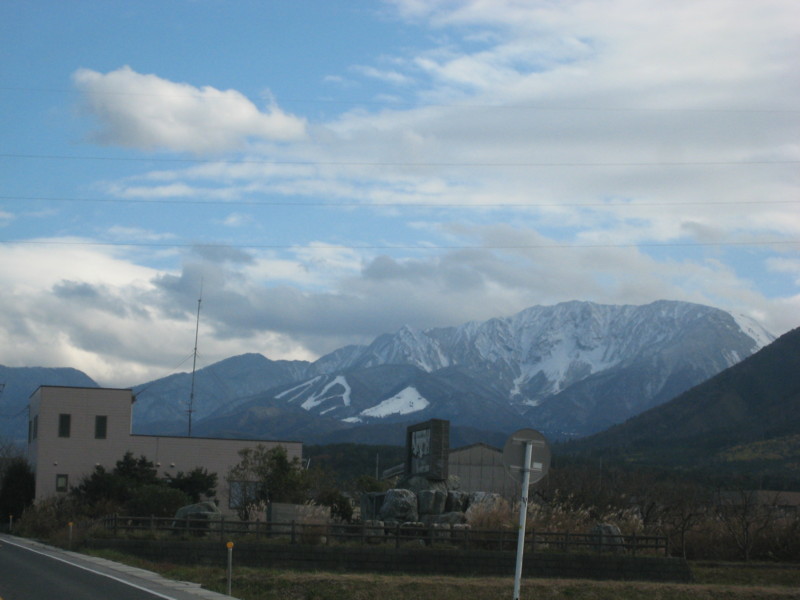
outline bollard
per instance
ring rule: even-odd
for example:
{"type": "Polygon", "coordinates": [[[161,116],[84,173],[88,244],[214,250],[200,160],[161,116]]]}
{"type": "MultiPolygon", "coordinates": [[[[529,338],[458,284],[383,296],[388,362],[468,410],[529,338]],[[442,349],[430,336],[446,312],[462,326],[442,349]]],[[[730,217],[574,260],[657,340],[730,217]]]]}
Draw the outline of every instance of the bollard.
{"type": "Polygon", "coordinates": [[[72,548],[73,532],[73,522],[68,522],[69,531],[68,544],[68,548],[71,552],[72,548]]]}
{"type": "Polygon", "coordinates": [[[234,545],[233,541],[228,541],[226,545],[228,550],[227,561],[228,559],[227,568],[227,595],[230,596],[232,595],[232,553],[234,545]]]}
{"type": "Polygon", "coordinates": [[[9,514],[9,533],[13,533],[13,514],[9,514]]]}

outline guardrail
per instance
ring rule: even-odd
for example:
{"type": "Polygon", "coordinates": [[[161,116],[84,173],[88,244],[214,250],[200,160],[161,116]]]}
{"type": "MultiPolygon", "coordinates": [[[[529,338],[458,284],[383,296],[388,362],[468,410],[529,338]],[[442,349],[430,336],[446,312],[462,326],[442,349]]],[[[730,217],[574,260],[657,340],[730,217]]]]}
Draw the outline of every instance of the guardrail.
{"type": "MultiPolygon", "coordinates": [[[[464,525],[444,526],[428,526],[422,523],[385,524],[381,522],[370,521],[355,524],[252,521],[243,521],[232,519],[138,517],[111,515],[100,520],[100,525],[115,536],[148,532],[163,532],[181,535],[216,537],[224,541],[246,536],[252,539],[277,539],[293,544],[330,545],[334,543],[355,543],[363,545],[392,544],[397,547],[410,542],[422,543],[426,545],[446,544],[467,549],[516,550],[517,530],[509,528],[496,530],[474,529],[464,525]]],[[[574,551],[624,552],[635,556],[638,552],[669,556],[667,536],[647,535],[617,535],[542,531],[530,529],[526,533],[526,547],[532,551],[574,551]]]]}

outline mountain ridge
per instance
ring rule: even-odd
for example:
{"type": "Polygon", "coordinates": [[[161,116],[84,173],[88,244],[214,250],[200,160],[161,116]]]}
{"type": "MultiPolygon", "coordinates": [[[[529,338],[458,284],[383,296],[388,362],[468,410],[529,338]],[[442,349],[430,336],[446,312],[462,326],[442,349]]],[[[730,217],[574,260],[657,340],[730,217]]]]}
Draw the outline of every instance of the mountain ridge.
{"type": "Polygon", "coordinates": [[[622,458],[629,463],[655,464],[721,472],[728,469],[752,471],[762,477],[793,472],[800,482],[800,355],[800,327],[781,336],[772,343],[742,361],[684,392],[665,404],[655,407],[597,434],[568,444],[564,449],[565,453],[622,458]]]}
{"type": "MultiPolygon", "coordinates": [[[[370,345],[344,347],[311,363],[295,362],[295,372],[252,396],[219,403],[197,419],[249,410],[260,403],[273,408],[300,406],[312,417],[323,417],[318,432],[322,439],[338,427],[330,428],[331,419],[356,427],[382,422],[403,422],[446,417],[456,425],[485,430],[488,414],[499,432],[532,425],[555,437],[588,435],[669,399],[748,356],[772,337],[754,322],[708,306],[674,301],[659,301],[646,305],[606,305],[574,301],[550,306],[530,307],[516,314],[452,327],[418,330],[405,326],[393,334],[381,334],[370,345]],[[417,397],[415,406],[402,405],[417,397]]],[[[264,430],[272,433],[279,428],[265,421],[264,430]]],[[[139,421],[142,433],[149,432],[146,421],[139,421]]],[[[146,405],[140,393],[136,409],[146,405]]],[[[271,368],[281,370],[277,362],[269,361],[271,368]]]]}
{"type": "MultiPolygon", "coordinates": [[[[450,419],[454,428],[503,434],[522,427],[537,428],[553,439],[587,436],[667,401],[752,354],[773,337],[752,320],[699,304],[663,300],[644,305],[607,305],[581,301],[530,307],[511,316],[423,330],[406,327],[376,337],[371,344],[344,346],[312,362],[269,359],[254,352],[228,358],[195,372],[192,430],[198,435],[237,437],[305,438],[308,443],[354,439],[371,431],[398,431],[406,424],[432,418],[450,419]]],[[[178,373],[134,387],[134,433],[181,435],[186,432],[191,374],[178,373]]]]}

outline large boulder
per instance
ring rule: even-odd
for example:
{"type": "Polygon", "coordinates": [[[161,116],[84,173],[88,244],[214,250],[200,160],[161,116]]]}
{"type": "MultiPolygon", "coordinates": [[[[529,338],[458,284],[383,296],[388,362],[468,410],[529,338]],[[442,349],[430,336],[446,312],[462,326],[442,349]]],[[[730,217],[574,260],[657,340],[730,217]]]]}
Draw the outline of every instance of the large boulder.
{"type": "Polygon", "coordinates": [[[418,503],[418,511],[420,515],[438,515],[444,512],[447,496],[446,492],[439,490],[423,490],[417,493],[418,503]]]}
{"type": "Polygon", "coordinates": [[[431,481],[424,477],[417,475],[405,479],[398,484],[398,488],[408,489],[419,495],[420,491],[430,490],[438,490],[446,493],[448,488],[445,482],[436,480],[431,481]]]}
{"type": "Polygon", "coordinates": [[[379,511],[379,519],[388,523],[394,523],[417,522],[419,519],[417,496],[412,490],[395,488],[387,491],[382,505],[379,511]]]}
{"type": "Polygon", "coordinates": [[[445,512],[464,512],[467,508],[470,496],[468,492],[457,490],[449,490],[447,496],[445,506],[445,512]]]}
{"type": "Polygon", "coordinates": [[[598,523],[589,532],[592,537],[594,549],[598,551],[611,552],[620,552],[625,551],[624,538],[618,526],[610,523],[598,523]]]}
{"type": "Polygon", "coordinates": [[[206,501],[180,507],[176,512],[174,517],[176,520],[181,519],[205,519],[207,520],[222,519],[222,514],[216,504],[212,502],[206,501]]]}
{"type": "Polygon", "coordinates": [[[464,512],[446,512],[446,513],[435,515],[423,515],[419,518],[427,525],[445,525],[449,526],[456,525],[461,525],[466,523],[466,518],[464,512]]]}
{"type": "Polygon", "coordinates": [[[502,517],[509,509],[509,504],[500,494],[489,492],[474,492],[469,495],[468,507],[465,513],[468,522],[472,523],[477,520],[492,522],[491,521],[502,517]]]}
{"type": "Polygon", "coordinates": [[[217,522],[223,520],[223,515],[215,503],[206,501],[181,507],[176,511],[172,525],[173,529],[179,527],[189,529],[202,536],[202,530],[210,528],[211,522],[217,522]]]}

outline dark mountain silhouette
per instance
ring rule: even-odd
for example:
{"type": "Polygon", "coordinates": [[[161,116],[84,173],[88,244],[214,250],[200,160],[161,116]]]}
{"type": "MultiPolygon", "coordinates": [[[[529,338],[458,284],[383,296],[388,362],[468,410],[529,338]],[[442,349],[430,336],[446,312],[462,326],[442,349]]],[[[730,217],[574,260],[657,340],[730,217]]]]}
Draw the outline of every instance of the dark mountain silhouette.
{"type": "Polygon", "coordinates": [[[559,451],[569,454],[615,457],[630,463],[661,465],[720,472],[746,472],[762,478],[788,477],[800,481],[800,327],[787,333],[746,359],[680,395],[675,399],[632,418],[603,432],[562,446],[559,451]]]}

